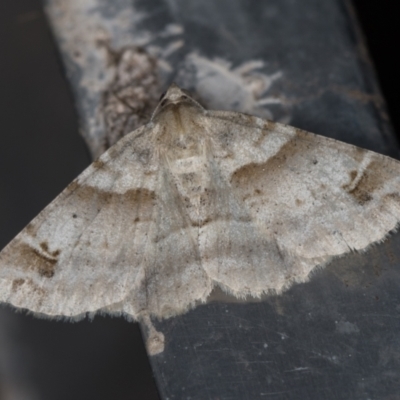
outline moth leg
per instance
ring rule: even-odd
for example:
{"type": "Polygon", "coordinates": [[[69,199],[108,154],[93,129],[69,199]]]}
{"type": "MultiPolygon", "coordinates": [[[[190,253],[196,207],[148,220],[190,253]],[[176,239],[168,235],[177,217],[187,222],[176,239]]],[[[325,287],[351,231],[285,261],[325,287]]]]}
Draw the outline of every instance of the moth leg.
{"type": "Polygon", "coordinates": [[[149,355],[155,355],[160,353],[164,351],[165,345],[164,347],[165,340],[164,333],[157,331],[152,322],[148,313],[145,313],[139,316],[139,321],[144,327],[144,331],[146,342],[146,348],[149,355]]]}

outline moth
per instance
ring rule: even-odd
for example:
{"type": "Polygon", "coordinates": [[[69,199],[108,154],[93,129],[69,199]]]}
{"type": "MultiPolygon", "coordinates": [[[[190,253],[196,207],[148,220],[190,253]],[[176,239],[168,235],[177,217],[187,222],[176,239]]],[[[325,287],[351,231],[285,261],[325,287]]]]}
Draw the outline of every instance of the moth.
{"type": "Polygon", "coordinates": [[[150,352],[154,354],[163,349],[163,336],[152,327],[150,317],[165,318],[180,314],[206,300],[213,288],[218,287],[239,298],[258,297],[266,293],[281,293],[295,283],[305,282],[316,267],[322,267],[334,257],[356,250],[363,250],[373,243],[381,241],[398,226],[400,215],[400,163],[394,159],[344,143],[287,126],[236,112],[207,110],[173,83],[159,101],[149,123],[127,135],[95,161],[0,252],[0,301],[47,316],[73,317],[101,312],[127,316],[132,319],[145,321],[150,331],[150,352]]]}

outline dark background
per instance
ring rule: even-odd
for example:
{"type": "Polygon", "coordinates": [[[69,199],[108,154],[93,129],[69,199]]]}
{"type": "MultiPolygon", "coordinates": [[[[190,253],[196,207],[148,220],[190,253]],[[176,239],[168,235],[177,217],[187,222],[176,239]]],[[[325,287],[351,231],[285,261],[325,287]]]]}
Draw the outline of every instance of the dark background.
{"type": "MultiPolygon", "coordinates": [[[[88,152],[78,133],[78,125],[72,99],[55,46],[38,0],[0,1],[0,232],[0,249],[10,240],[90,162],[88,152]]],[[[126,398],[153,399],[157,398],[143,348],[140,344],[140,334],[136,324],[129,324],[122,335],[111,328],[107,318],[98,317],[93,323],[87,322],[76,324],[52,324],[51,335],[57,335],[56,345],[49,336],[49,322],[28,318],[26,331],[32,343],[38,344],[43,354],[31,354],[24,363],[26,370],[21,373],[29,375],[35,370],[34,381],[46,382],[48,398],[57,390],[56,384],[68,384],[68,376],[78,374],[83,382],[88,382],[90,362],[97,364],[101,373],[95,389],[76,384],[80,391],[74,398],[97,398],[96,390],[106,398],[126,398]],[[115,349],[126,355],[123,362],[117,365],[110,364],[113,356],[99,350],[98,346],[104,339],[115,343],[115,349]],[[64,375],[64,380],[54,381],[51,375],[46,377],[39,375],[50,370],[54,375],[64,375]],[[78,347],[72,347],[74,334],[78,339],[83,331],[84,339],[78,347]],[[110,369],[119,371],[121,383],[108,375],[110,369]],[[126,380],[126,375],[132,377],[130,388],[120,387],[126,380]],[[53,364],[57,357],[63,360],[63,365],[53,364]],[[51,353],[53,358],[42,358],[44,353],[51,353]],[[36,360],[40,360],[41,365],[35,365],[36,360]]],[[[399,66],[395,57],[398,46],[399,30],[397,3],[389,0],[353,0],[355,6],[388,108],[396,133],[400,133],[400,121],[399,66]]],[[[1,357],[20,343],[25,343],[26,339],[17,335],[6,350],[4,340],[0,345],[1,357]]],[[[2,361],[3,377],[8,374],[2,361]]],[[[16,356],[23,358],[24,353],[16,356]]]]}
{"type": "Polygon", "coordinates": [[[388,0],[353,0],[353,4],[356,10],[359,21],[366,40],[370,55],[375,67],[378,79],[384,98],[386,99],[389,112],[397,137],[400,135],[400,90],[399,63],[396,56],[396,44],[400,37],[399,11],[396,2],[388,0]]]}

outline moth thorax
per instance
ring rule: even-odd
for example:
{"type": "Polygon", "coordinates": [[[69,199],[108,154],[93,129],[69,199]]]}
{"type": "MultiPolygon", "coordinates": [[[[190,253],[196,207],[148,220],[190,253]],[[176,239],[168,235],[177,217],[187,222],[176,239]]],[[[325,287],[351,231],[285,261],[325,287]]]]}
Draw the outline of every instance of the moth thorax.
{"type": "Polygon", "coordinates": [[[195,137],[191,134],[180,133],[180,135],[176,135],[171,142],[171,146],[169,150],[169,157],[176,159],[188,159],[194,157],[198,157],[203,151],[200,141],[195,137]]]}
{"type": "Polygon", "coordinates": [[[203,220],[208,219],[208,209],[207,205],[209,201],[211,188],[211,183],[209,171],[206,162],[205,157],[201,156],[194,156],[186,158],[175,160],[175,162],[170,164],[171,170],[175,178],[176,185],[180,195],[185,199],[186,210],[193,223],[197,223],[201,225],[203,220]]]}

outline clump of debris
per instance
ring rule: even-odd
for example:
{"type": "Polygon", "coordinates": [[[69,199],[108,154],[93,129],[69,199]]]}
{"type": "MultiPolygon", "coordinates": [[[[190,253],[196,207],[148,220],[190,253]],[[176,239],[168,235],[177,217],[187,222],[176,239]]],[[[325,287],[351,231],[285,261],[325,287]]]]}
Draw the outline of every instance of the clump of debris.
{"type": "Polygon", "coordinates": [[[157,60],[142,48],[131,46],[117,51],[109,50],[109,56],[110,68],[115,67],[115,75],[108,88],[104,93],[101,107],[106,129],[106,148],[110,147],[126,134],[134,130],[145,123],[150,119],[152,112],[157,104],[160,92],[160,84],[158,74],[158,69],[157,60]]]}

